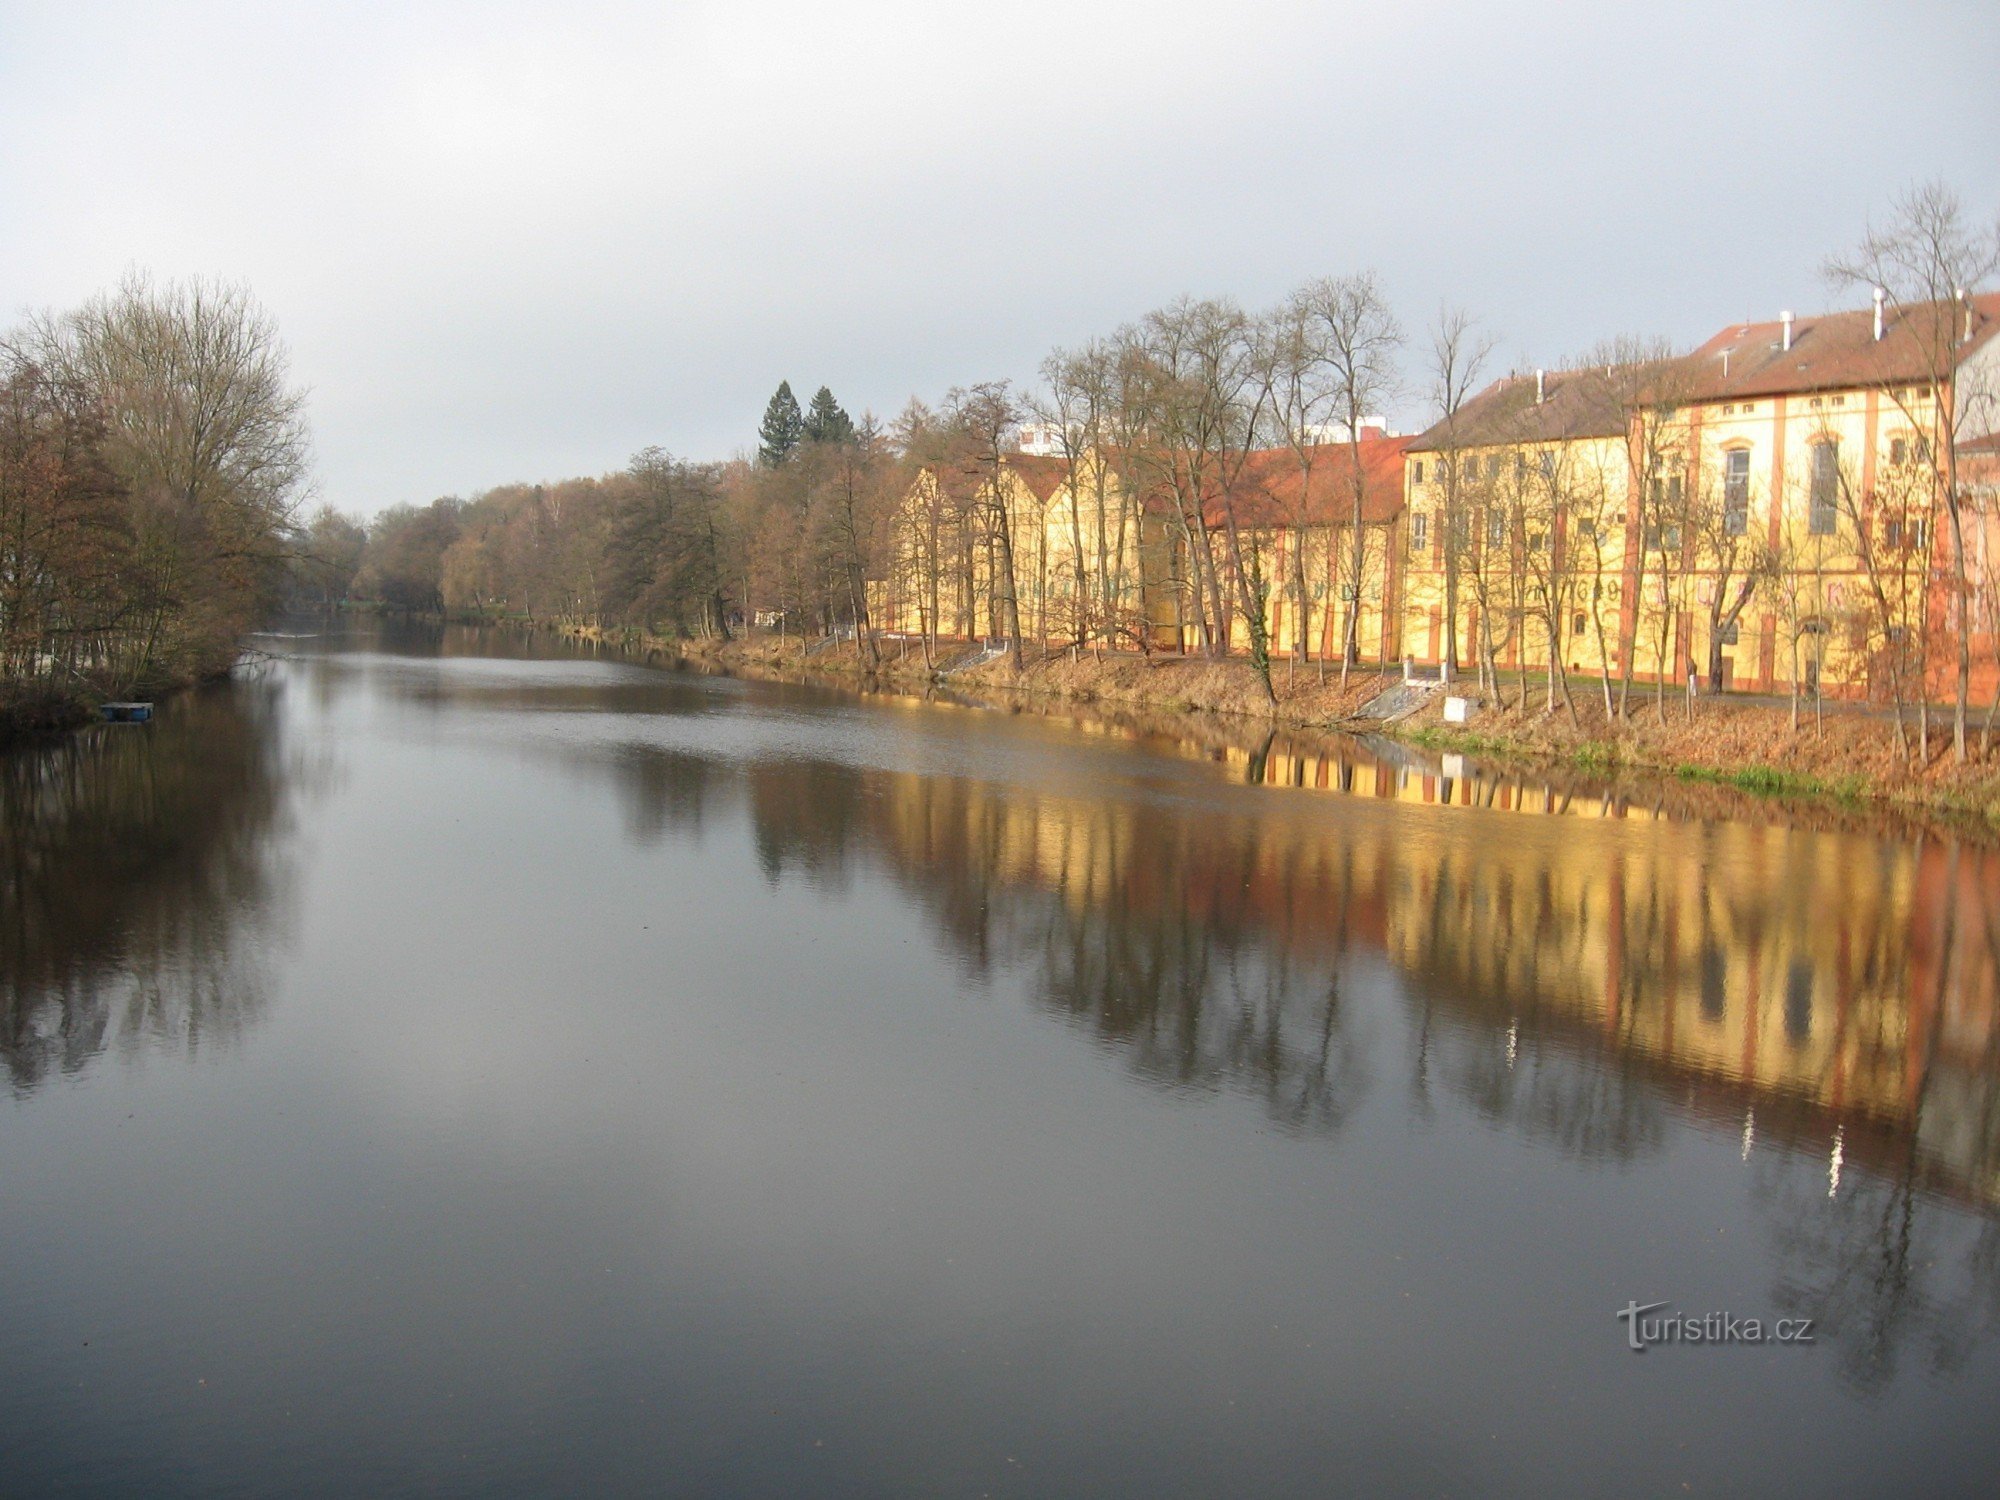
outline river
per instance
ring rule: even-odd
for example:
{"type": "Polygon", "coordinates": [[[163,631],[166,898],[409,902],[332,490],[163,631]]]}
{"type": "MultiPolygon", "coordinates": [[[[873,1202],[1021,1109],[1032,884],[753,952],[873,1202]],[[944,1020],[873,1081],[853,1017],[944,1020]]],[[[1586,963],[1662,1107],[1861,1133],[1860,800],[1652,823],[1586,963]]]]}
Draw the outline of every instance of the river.
{"type": "Polygon", "coordinates": [[[105,728],[0,764],[0,1492],[41,1495],[1006,1495],[1991,1493],[2000,1437],[2000,854],[1946,834],[1724,816],[1347,745],[1306,748],[674,672],[494,633],[353,622],[262,640],[275,659],[165,705],[153,726],[105,728]],[[1811,1319],[1810,1341],[1688,1341],[1710,1328],[1811,1319]]]}

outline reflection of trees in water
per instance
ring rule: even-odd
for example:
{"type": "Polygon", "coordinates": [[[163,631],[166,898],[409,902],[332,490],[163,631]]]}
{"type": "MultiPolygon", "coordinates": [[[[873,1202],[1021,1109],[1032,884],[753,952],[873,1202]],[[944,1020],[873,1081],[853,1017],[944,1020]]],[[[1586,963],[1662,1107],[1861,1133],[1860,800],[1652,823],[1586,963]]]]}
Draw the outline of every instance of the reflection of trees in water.
{"type": "Polygon", "coordinates": [[[612,775],[624,806],[628,833],[640,845],[657,843],[670,831],[684,832],[699,839],[711,806],[727,780],[721,766],[713,760],[681,751],[640,744],[628,744],[618,748],[612,775]]]}
{"type": "Polygon", "coordinates": [[[2000,1324],[2000,1220],[1925,1191],[1913,1138],[1902,1143],[1902,1171],[1879,1162],[1874,1171],[1842,1173],[1837,1190],[1829,1195],[1830,1160],[1772,1153],[1760,1166],[1759,1192],[1779,1255],[1776,1297],[1782,1313],[1814,1317],[1818,1342],[1836,1349],[1844,1379],[1871,1395],[1891,1388],[1904,1363],[1915,1357],[1932,1373],[1952,1373],[2000,1324]]]}
{"type": "Polygon", "coordinates": [[[238,1035],[259,1016],[268,989],[244,923],[269,920],[283,879],[273,853],[289,787],[275,726],[275,682],[254,680],[178,698],[150,727],[89,731],[43,751],[0,758],[0,1053],[16,1090],[31,1090],[53,1071],[77,1071],[109,1047],[197,1049],[238,1035]]]}
{"type": "MultiPolygon", "coordinates": [[[[1661,1149],[1667,1136],[1666,1105],[1659,1091],[1636,1075],[1632,1061],[1608,1045],[1584,1043],[1565,1035],[1559,1020],[1532,1011],[1504,1019],[1497,1015],[1478,1015],[1474,1024],[1439,1027],[1429,1013],[1413,1070],[1421,1086],[1436,1078],[1481,1118],[1550,1145],[1576,1159],[1626,1162],[1661,1149]]],[[[1457,1019],[1469,1013],[1456,1006],[1457,1019]]]]}
{"type": "Polygon", "coordinates": [[[953,952],[976,975],[1021,964],[1033,974],[1035,997],[1126,1057],[1138,1074],[1180,1088],[1248,1087],[1264,1097],[1276,1118],[1302,1128],[1333,1129],[1356,1102],[1366,1076],[1350,1010],[1339,1002],[1340,944],[1294,947],[1272,942],[1247,912],[1262,861],[1256,850],[1211,823],[1177,817],[1137,816],[1127,803],[1087,803],[963,780],[822,766],[776,766],[750,772],[760,855],[771,878],[792,865],[831,885],[845,880],[846,862],[865,841],[927,912],[953,952]]]}
{"type": "Polygon", "coordinates": [[[1125,1054],[1138,1074],[1168,1086],[1204,1088],[1228,1085],[1258,1092],[1275,1118],[1291,1128],[1323,1132],[1338,1129],[1359,1102],[1368,1080],[1366,1048],[1352,1008],[1343,1004],[1338,951],[1299,961],[1290,952],[1241,941],[1241,934],[1181,912],[1136,910],[1117,901],[1076,906],[1043,895],[1025,903],[1015,925],[1023,947],[1035,955],[1038,999],[1125,1054]]]}

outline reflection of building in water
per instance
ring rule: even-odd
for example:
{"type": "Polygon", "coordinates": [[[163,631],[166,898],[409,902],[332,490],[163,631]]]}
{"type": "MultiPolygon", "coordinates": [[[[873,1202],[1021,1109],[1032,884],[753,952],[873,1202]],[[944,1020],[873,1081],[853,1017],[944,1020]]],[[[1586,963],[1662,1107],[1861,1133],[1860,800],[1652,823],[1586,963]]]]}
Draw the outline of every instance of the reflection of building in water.
{"type": "MultiPolygon", "coordinates": [[[[766,866],[835,879],[862,847],[876,847],[972,964],[1033,963],[1043,1000],[1125,1050],[1146,1074],[1176,1083],[1253,1085],[1301,1120],[1339,1113],[1330,1091],[1358,1020],[1339,1003],[1340,958],[1351,949],[1378,952],[1412,980],[1409,993],[1498,1039],[1590,1050],[1630,1086],[1670,1086],[1676,1105],[1736,1126],[1755,1108],[1753,1139],[1824,1152],[1840,1127],[1849,1171],[1893,1161],[1915,1141],[1925,1170],[1953,1190],[2000,1202],[1999,856],[1934,838],[1900,842],[1752,824],[1670,823],[1614,806],[1609,815],[1648,818],[1644,829],[1573,817],[1508,819],[1503,838],[1490,814],[1390,817],[1359,806],[1276,799],[1193,813],[1131,797],[1076,796],[913,773],[794,764],[749,772],[753,811],[766,866]]],[[[1323,770],[1367,797],[1423,798],[1422,775],[1363,759],[1323,770]]],[[[1483,783],[1477,797],[1521,810],[1562,794],[1483,783]]]]}

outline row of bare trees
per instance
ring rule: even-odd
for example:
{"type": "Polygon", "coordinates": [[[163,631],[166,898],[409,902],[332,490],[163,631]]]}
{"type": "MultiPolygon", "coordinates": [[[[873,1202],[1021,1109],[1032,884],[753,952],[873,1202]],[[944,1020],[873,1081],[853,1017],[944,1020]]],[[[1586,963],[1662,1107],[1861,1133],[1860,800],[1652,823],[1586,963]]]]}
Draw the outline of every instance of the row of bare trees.
{"type": "Polygon", "coordinates": [[[1953,744],[1964,754],[1974,644],[1994,595],[1957,440],[1991,420],[1958,377],[1954,317],[2000,261],[1996,236],[1969,230],[1955,198],[1933,186],[1900,199],[1891,222],[1830,268],[1836,285],[1883,287],[1891,314],[1936,321],[1928,374],[1890,393],[1929,436],[1863,491],[1847,452],[1827,477],[1798,471],[1802,493],[1769,504],[1841,509],[1841,537],[1751,521],[1744,477],[1701,448],[1685,413],[1693,371],[1663,340],[1619,339],[1583,355],[1618,440],[1604,447],[1503,435],[1464,417],[1490,376],[1495,344],[1470,314],[1450,308],[1410,339],[1373,275],[1322,277],[1254,313],[1226,298],[1182,299],[1044,360],[1030,390],[991,380],[952,390],[935,406],[913,401],[892,423],[850,422],[823,389],[808,421],[782,388],[756,459],[697,465],[650,450],[618,474],[389,511],[372,526],[356,572],[354,528],[326,515],[312,524],[314,553],[342,555],[358,595],[394,604],[716,636],[745,621],[808,638],[850,633],[870,658],[881,651],[875,600],[889,597],[928,659],[946,637],[987,639],[1020,663],[1029,649],[1149,647],[1159,619],[1211,657],[1242,650],[1271,697],[1273,655],[1347,670],[1359,659],[1364,619],[1387,614],[1389,527],[1368,524],[1363,429],[1377,413],[1420,408],[1437,479],[1424,505],[1441,576],[1442,656],[1504,699],[1514,667],[1535,661],[1547,709],[1576,713],[1572,677],[1587,656],[1605,716],[1624,719],[1643,680],[1662,718],[1671,692],[1725,687],[1731,643],[1749,621],[1777,620],[1798,710],[1834,657],[1913,714],[1913,753],[1929,751],[1932,691],[1948,655],[1956,687],[1953,744]],[[1025,497],[1017,435],[1036,427],[1061,478],[1025,497]]]}

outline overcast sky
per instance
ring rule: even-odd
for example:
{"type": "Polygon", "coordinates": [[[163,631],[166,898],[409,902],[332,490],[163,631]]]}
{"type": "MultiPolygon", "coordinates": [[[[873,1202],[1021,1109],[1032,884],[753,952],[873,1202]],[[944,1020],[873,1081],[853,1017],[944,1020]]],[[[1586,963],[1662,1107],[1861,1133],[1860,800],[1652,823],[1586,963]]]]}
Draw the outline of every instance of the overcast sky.
{"type": "MultiPolygon", "coordinates": [[[[1942,176],[1985,218],[2000,208],[2000,4],[1322,4],[1248,3],[770,4],[226,4],[0,0],[0,312],[65,306],[115,282],[126,267],[245,280],[278,318],[311,396],[321,495],[348,510],[615,468],[648,443],[701,459],[743,450],[780,377],[805,396],[824,382],[858,415],[983,378],[1031,378],[1040,358],[1181,294],[1227,294],[1256,307],[1317,274],[1375,267],[1412,329],[1449,299],[1476,311],[1502,340],[1503,363],[1553,362],[1614,332],[1662,333],[1691,344],[1732,318],[1827,306],[1818,267],[1907,184],[1942,176]]],[[[1420,426],[1417,397],[1392,416],[1420,426]]]]}

